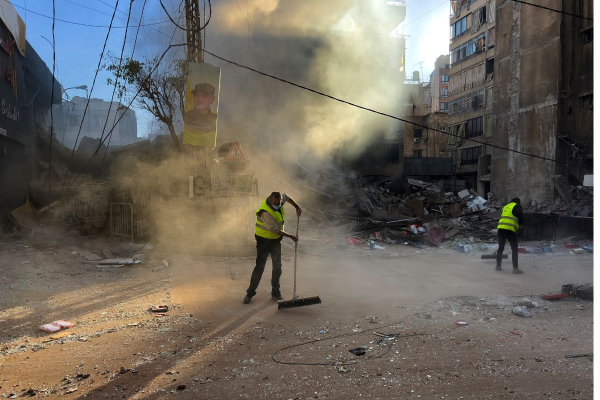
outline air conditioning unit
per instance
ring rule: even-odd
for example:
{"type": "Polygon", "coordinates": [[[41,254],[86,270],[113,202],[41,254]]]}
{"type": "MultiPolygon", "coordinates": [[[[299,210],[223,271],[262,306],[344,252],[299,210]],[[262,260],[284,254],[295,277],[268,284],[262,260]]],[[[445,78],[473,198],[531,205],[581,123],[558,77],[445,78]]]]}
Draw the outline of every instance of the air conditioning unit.
{"type": "Polygon", "coordinates": [[[419,143],[420,142],[420,138],[415,138],[413,139],[414,143],[419,143]]]}

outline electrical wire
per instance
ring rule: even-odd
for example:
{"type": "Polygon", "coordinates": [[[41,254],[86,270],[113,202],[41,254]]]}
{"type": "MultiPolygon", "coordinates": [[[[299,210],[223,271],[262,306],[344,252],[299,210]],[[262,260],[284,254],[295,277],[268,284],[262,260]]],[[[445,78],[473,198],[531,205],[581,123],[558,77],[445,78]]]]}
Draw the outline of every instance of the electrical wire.
{"type": "MultiPolygon", "coordinates": [[[[138,26],[137,29],[132,52],[132,58],[134,55],[136,46],[139,33],[140,29],[140,26],[138,26]]],[[[147,0],[144,0],[144,2],[142,8],[140,17],[140,21],[142,21],[144,12],[147,2],[147,0]]]]}
{"type": "MultiPolygon", "coordinates": [[[[276,351],[271,357],[274,362],[279,364],[288,365],[313,366],[333,366],[354,365],[363,362],[381,358],[391,351],[394,342],[389,343],[387,350],[375,355],[360,359],[340,360],[325,362],[307,362],[285,361],[277,358],[277,355],[282,352],[290,349],[315,343],[343,337],[354,336],[388,327],[395,327],[411,317],[417,317],[413,314],[403,318],[398,322],[369,329],[366,329],[358,332],[346,333],[328,337],[316,339],[284,347],[276,351]]],[[[445,328],[438,331],[431,333],[399,334],[392,334],[386,335],[390,338],[400,338],[426,336],[433,336],[448,330],[445,328]]]]}
{"type": "MultiPolygon", "coordinates": [[[[119,79],[118,73],[115,80],[107,115],[101,136],[101,140],[104,136],[104,133],[108,124],[110,114],[113,104],[115,94],[118,87],[119,79]]],[[[128,33],[128,29],[126,29],[125,32],[121,52],[119,62],[119,70],[122,64],[127,38],[128,33]]],[[[112,135],[112,133],[106,146],[102,161],[100,165],[98,170],[98,174],[96,180],[96,184],[98,183],[103,163],[104,163],[112,135]]],[[[130,0],[127,23],[129,25],[133,3],[133,0],[130,0]]],[[[115,121],[119,111],[119,107],[118,105],[115,111],[115,121]]],[[[120,96],[120,101],[122,96],[120,96]]],[[[119,105],[121,104],[119,100],[119,105]]]]}
{"type": "MultiPolygon", "coordinates": [[[[48,178],[49,186],[49,194],[51,197],[52,191],[51,173],[52,169],[52,150],[54,131],[54,123],[53,108],[55,81],[56,60],[55,41],[55,0],[52,0],[52,10],[53,14],[52,31],[52,39],[53,59],[52,82],[50,105],[50,135],[49,158],[48,178]]],[[[62,101],[62,95],[61,97],[61,103],[62,101]]]]}
{"type": "MultiPolygon", "coordinates": [[[[167,16],[172,23],[178,28],[185,31],[192,31],[192,29],[189,29],[181,26],[171,17],[163,3],[162,0],[159,0],[161,6],[167,16]]],[[[200,31],[204,30],[209,23],[211,19],[212,13],[212,7],[211,2],[212,1],[208,0],[209,8],[209,15],[208,19],[203,26],[198,29],[198,31],[200,31]]]]}
{"type": "MultiPolygon", "coordinates": [[[[56,18],[53,20],[69,24],[88,27],[99,28],[108,28],[111,26],[101,25],[97,25],[82,23],[71,21],[56,18]]],[[[13,3],[9,0],[3,0],[10,4],[27,12],[49,19],[53,19],[53,17],[31,10],[13,3]]],[[[159,25],[170,21],[162,21],[158,22],[145,24],[140,24],[140,26],[147,27],[145,26],[151,27],[149,26],[159,25]]],[[[112,26],[112,29],[122,29],[127,28],[124,26],[112,26]]],[[[133,28],[138,26],[130,26],[133,28]]]]}
{"type": "Polygon", "coordinates": [[[354,107],[376,114],[390,118],[432,131],[441,133],[448,136],[452,136],[472,142],[499,149],[547,161],[551,161],[556,163],[560,163],[559,161],[549,158],[505,147],[484,142],[479,140],[468,138],[464,138],[457,134],[453,134],[448,132],[433,128],[392,115],[350,102],[305,86],[296,83],[255,69],[250,67],[221,57],[203,48],[203,52],[225,62],[251,71],[256,73],[285,83],[311,92],[354,107]]]}
{"type": "MultiPolygon", "coordinates": [[[[118,124],[125,114],[123,112],[116,122],[103,140],[101,140],[98,146],[95,151],[86,163],[78,175],[69,186],[66,187],[63,191],[61,198],[62,199],[69,189],[74,186],[77,180],[85,171],[90,164],[94,160],[98,153],[101,147],[108,138],[112,133],[118,124]]],[[[140,86],[142,86],[150,79],[152,75],[158,68],[163,59],[170,49],[187,45],[185,42],[181,44],[169,44],[169,45],[158,59],[156,64],[148,74],[140,86]]],[[[140,88],[135,94],[130,101],[127,106],[129,109],[141,92],[142,88],[140,88]]]]}
{"type": "Polygon", "coordinates": [[[83,114],[78,132],[73,147],[63,183],[64,184],[68,176],[69,170],[71,168],[74,155],[78,140],[79,139],[85,118],[93,92],[98,75],[101,68],[103,58],[114,20],[119,2],[119,0],[117,0],[114,9],[111,19],[107,34],[106,35],[105,40],[100,56],[92,84],[83,114]]]}
{"type": "Polygon", "coordinates": [[[543,6],[523,1],[519,0],[512,0],[513,2],[527,5],[543,9],[557,13],[563,14],[579,18],[588,20],[593,21],[593,19],[591,18],[576,14],[570,13],[563,11],[543,6]]]}

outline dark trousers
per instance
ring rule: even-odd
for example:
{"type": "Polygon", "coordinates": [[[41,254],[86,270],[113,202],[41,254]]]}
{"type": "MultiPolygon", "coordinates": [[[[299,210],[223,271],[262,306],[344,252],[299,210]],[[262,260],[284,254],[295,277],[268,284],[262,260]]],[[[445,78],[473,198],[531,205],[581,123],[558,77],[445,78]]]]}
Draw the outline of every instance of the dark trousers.
{"type": "Polygon", "coordinates": [[[268,257],[270,254],[273,268],[271,281],[272,289],[271,294],[275,296],[280,295],[280,277],[282,273],[281,250],[281,239],[267,239],[255,235],[257,252],[256,265],[251,276],[250,285],[246,293],[251,297],[255,295],[259,284],[263,274],[268,257]]]}
{"type": "Polygon", "coordinates": [[[518,246],[517,237],[516,233],[509,230],[502,229],[498,229],[499,247],[497,253],[497,266],[501,266],[502,258],[503,250],[504,252],[505,243],[507,239],[510,244],[512,251],[512,258],[513,268],[518,268],[518,246]]]}

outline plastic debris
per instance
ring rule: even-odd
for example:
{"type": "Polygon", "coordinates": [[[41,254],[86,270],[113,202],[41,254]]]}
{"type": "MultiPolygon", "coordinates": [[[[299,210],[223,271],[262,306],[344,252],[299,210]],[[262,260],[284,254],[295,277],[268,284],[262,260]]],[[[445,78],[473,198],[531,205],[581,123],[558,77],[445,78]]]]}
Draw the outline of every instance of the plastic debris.
{"type": "Polygon", "coordinates": [[[512,312],[516,315],[522,317],[527,318],[532,317],[532,315],[528,308],[525,306],[518,306],[514,308],[512,312]]]}

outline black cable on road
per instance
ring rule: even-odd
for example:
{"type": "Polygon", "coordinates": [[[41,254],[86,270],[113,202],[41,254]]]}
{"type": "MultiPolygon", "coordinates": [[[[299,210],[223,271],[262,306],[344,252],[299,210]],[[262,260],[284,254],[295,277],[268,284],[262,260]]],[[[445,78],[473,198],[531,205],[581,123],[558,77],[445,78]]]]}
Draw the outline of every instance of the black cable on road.
{"type": "Polygon", "coordinates": [[[519,0],[511,0],[514,2],[531,6],[543,9],[557,13],[563,14],[579,18],[588,20],[593,21],[593,19],[591,18],[576,14],[574,14],[559,10],[539,5],[519,0]]]}
{"type": "MultiPolygon", "coordinates": [[[[325,362],[306,362],[284,361],[277,358],[278,354],[286,350],[315,343],[343,337],[354,336],[364,333],[369,332],[388,327],[395,327],[403,322],[410,317],[415,317],[415,315],[409,315],[394,323],[360,331],[358,332],[346,333],[323,338],[324,339],[316,339],[284,347],[276,351],[271,357],[273,361],[279,364],[288,365],[315,366],[333,366],[354,365],[362,362],[380,358],[386,355],[391,349],[394,343],[390,343],[387,350],[378,354],[364,358],[360,358],[325,362]]],[[[391,338],[399,338],[425,336],[433,336],[445,331],[447,328],[431,333],[397,334],[387,335],[391,338]]]]}
{"type": "Polygon", "coordinates": [[[457,134],[453,134],[448,132],[433,128],[392,115],[350,102],[305,86],[290,81],[255,69],[251,67],[223,58],[205,49],[202,50],[202,51],[216,58],[225,62],[251,71],[256,73],[285,83],[311,92],[354,107],[373,113],[397,120],[403,122],[411,124],[414,126],[441,133],[448,136],[452,136],[475,143],[531,157],[551,162],[560,163],[559,161],[549,158],[505,147],[484,142],[479,140],[468,138],[464,138],[457,134]]]}

